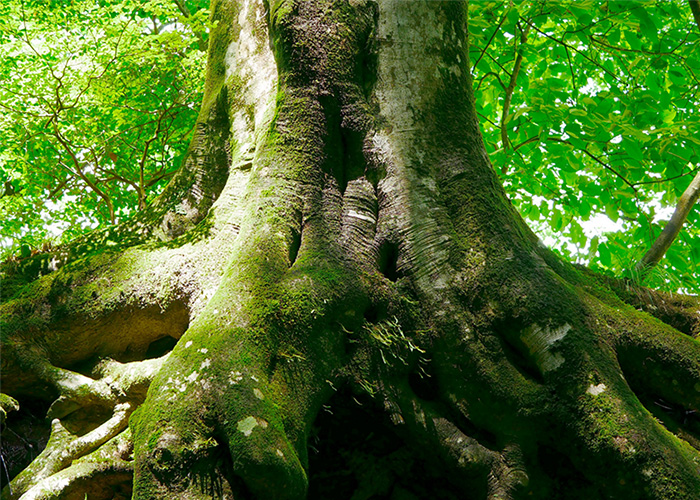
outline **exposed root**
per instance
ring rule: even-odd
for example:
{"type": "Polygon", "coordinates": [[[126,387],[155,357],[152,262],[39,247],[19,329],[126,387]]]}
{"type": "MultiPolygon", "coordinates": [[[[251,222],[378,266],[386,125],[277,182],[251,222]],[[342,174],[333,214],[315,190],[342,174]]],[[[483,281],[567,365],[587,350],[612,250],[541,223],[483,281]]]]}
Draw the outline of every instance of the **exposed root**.
{"type": "Polygon", "coordinates": [[[22,496],[20,500],[56,500],[70,498],[86,498],[95,499],[126,500],[130,498],[132,473],[131,465],[127,462],[115,463],[89,463],[85,462],[73,465],[43,480],[34,486],[22,496]]]}
{"type": "MultiPolygon", "coordinates": [[[[38,457],[13,480],[10,486],[12,494],[9,498],[18,498],[30,489],[59,472],[70,466],[73,461],[90,453],[126,429],[128,422],[128,418],[133,410],[132,406],[126,403],[116,405],[113,415],[105,422],[95,429],[82,435],[77,435],[70,430],[71,425],[65,425],[58,419],[53,419],[51,436],[46,447],[38,457]]],[[[56,481],[65,482],[64,478],[56,481]]],[[[55,483],[52,478],[50,484],[55,483]]],[[[34,495],[39,495],[38,490],[34,495]]],[[[44,498],[39,496],[35,498],[44,498]]]]}
{"type": "Polygon", "coordinates": [[[392,421],[404,428],[410,439],[420,450],[430,454],[451,472],[448,477],[465,491],[478,490],[480,483],[488,500],[510,500],[514,491],[528,483],[528,477],[519,448],[516,444],[510,444],[500,451],[487,447],[474,438],[467,435],[440,410],[441,406],[431,402],[421,400],[413,395],[410,388],[400,388],[402,384],[393,384],[391,394],[387,399],[385,406],[393,412],[392,421]]]}
{"type": "Polygon", "coordinates": [[[19,405],[17,401],[13,398],[5,394],[0,394],[0,428],[4,428],[5,421],[9,412],[19,410],[19,405]]]}
{"type": "Polygon", "coordinates": [[[114,454],[118,458],[124,454],[124,449],[130,447],[130,438],[123,438],[109,446],[103,446],[126,429],[131,413],[144,399],[152,377],[169,355],[160,358],[132,363],[121,363],[111,360],[103,360],[93,370],[94,379],[77,373],[51,366],[44,366],[44,376],[55,383],[62,395],[49,408],[49,418],[53,418],[51,433],[47,446],[35,460],[17,476],[3,492],[3,499],[15,499],[27,494],[29,498],[57,498],[69,489],[82,488],[95,477],[100,483],[103,474],[114,479],[103,479],[110,484],[123,482],[126,473],[130,477],[130,466],[114,462],[114,454]],[[96,463],[82,463],[78,465],[76,461],[94,452],[104,457],[96,463]]]}

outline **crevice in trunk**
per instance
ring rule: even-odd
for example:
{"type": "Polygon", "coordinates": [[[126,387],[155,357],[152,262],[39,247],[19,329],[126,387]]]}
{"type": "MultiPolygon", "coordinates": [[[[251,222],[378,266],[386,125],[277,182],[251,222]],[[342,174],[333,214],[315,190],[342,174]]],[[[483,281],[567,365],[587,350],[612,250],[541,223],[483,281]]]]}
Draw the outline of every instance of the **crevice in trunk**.
{"type": "Polygon", "coordinates": [[[2,463],[0,463],[0,483],[8,485],[8,475],[10,480],[16,476],[34,460],[46,446],[51,430],[50,422],[45,417],[49,407],[50,403],[34,398],[18,398],[19,410],[9,413],[0,433],[0,453],[2,457],[2,463]]]}
{"type": "Polygon", "coordinates": [[[700,451],[700,414],[696,411],[668,401],[658,396],[642,391],[636,391],[634,387],[632,388],[641,404],[670,432],[680,439],[686,442],[694,448],[700,451]]]}
{"type": "Polygon", "coordinates": [[[296,261],[301,245],[302,234],[301,229],[297,231],[293,231],[292,240],[289,246],[289,266],[292,267],[296,261]]]}
{"type": "Polygon", "coordinates": [[[531,358],[526,355],[528,348],[521,339],[521,335],[526,326],[520,321],[511,317],[497,321],[493,326],[493,330],[503,353],[511,365],[516,368],[525,379],[541,384],[545,383],[544,377],[531,358]]]}
{"type": "Polygon", "coordinates": [[[367,322],[371,324],[377,324],[384,320],[387,316],[387,312],[385,307],[372,304],[365,309],[364,313],[364,317],[367,322]]]}
{"type": "Polygon", "coordinates": [[[544,385],[544,378],[535,365],[522,354],[521,350],[509,342],[506,337],[499,337],[501,348],[506,358],[521,374],[524,378],[544,385]]]}
{"type": "Polygon", "coordinates": [[[325,155],[324,170],[335,178],[341,195],[345,193],[348,183],[361,177],[365,174],[365,162],[363,148],[365,133],[349,129],[344,124],[346,118],[337,97],[333,95],[320,95],[319,101],[323,109],[326,120],[325,155]]]}
{"type": "Polygon", "coordinates": [[[418,361],[418,365],[409,373],[408,382],[411,389],[416,395],[419,398],[426,401],[433,401],[437,399],[439,395],[439,390],[434,373],[432,359],[428,359],[421,357],[418,361]]]}
{"type": "Polygon", "coordinates": [[[379,252],[379,270],[390,282],[395,282],[404,275],[400,270],[398,263],[399,259],[399,245],[396,243],[384,241],[380,247],[379,252]]]}
{"type": "Polygon", "coordinates": [[[168,352],[172,350],[177,343],[178,339],[170,336],[165,336],[150,343],[144,355],[144,359],[151,359],[160,357],[164,355],[168,352]]]}

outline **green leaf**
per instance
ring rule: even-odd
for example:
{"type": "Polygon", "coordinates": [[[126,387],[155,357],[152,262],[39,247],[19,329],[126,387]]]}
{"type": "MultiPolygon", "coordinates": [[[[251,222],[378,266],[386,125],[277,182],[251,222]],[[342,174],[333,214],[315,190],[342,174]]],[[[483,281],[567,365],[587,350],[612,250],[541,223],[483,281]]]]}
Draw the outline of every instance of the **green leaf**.
{"type": "Polygon", "coordinates": [[[619,219],[619,213],[617,208],[611,204],[609,204],[605,206],[605,212],[608,217],[614,222],[617,222],[619,219]]]}
{"type": "Polygon", "coordinates": [[[630,139],[626,139],[622,141],[622,145],[625,150],[632,158],[640,163],[644,161],[644,155],[642,150],[636,142],[630,139]]]}

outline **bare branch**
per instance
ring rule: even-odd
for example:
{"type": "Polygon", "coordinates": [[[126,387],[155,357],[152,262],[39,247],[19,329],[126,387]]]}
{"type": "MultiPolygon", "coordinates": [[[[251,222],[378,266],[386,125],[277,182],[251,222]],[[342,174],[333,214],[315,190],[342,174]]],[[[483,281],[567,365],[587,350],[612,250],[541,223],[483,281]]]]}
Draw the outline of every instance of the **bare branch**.
{"type": "MultiPolygon", "coordinates": [[[[505,90],[504,102],[502,110],[501,123],[501,137],[504,150],[507,150],[509,141],[508,138],[506,126],[506,122],[508,117],[512,96],[521,67],[523,58],[522,51],[518,51],[518,48],[516,47],[517,54],[508,86],[505,90]]],[[[521,48],[526,42],[530,27],[528,24],[522,31],[520,42],[521,48]]]]}
{"type": "Polygon", "coordinates": [[[699,172],[682,195],[671,218],[668,222],[659,236],[654,242],[651,247],[636,266],[636,269],[640,274],[645,275],[661,260],[679,233],[689,214],[692,208],[700,196],[700,172],[699,172]]]}

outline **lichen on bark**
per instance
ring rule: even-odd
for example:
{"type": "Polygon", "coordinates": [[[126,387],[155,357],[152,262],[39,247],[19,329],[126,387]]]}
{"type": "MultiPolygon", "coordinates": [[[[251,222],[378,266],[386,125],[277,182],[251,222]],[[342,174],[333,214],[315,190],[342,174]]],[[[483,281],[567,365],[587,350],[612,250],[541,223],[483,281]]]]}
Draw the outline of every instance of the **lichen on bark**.
{"type": "Polygon", "coordinates": [[[213,3],[207,86],[197,134],[180,175],[144,216],[112,231],[132,235],[110,250],[66,251],[64,267],[29,283],[3,304],[3,419],[9,430],[46,409],[52,419],[46,448],[2,491],[3,498],[181,498],[328,498],[391,497],[568,498],[688,499],[700,490],[700,353],[696,298],[665,297],[582,270],[561,261],[540,244],[506,198],[486,154],[478,128],[469,73],[466,7],[463,3],[386,0],[218,0],[213,3]]]}

